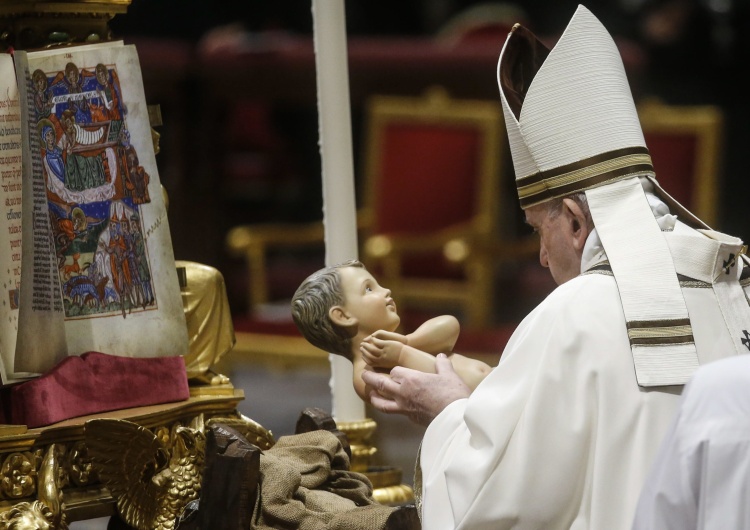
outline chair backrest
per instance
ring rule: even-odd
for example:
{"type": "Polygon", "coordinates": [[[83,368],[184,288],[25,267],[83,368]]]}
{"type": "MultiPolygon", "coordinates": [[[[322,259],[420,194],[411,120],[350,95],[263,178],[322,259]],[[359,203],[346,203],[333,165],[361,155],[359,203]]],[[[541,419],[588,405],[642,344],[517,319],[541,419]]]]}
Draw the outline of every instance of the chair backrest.
{"type": "Polygon", "coordinates": [[[442,88],[430,88],[424,97],[377,96],[370,99],[366,108],[367,139],[365,144],[361,215],[364,239],[364,260],[382,284],[392,289],[401,306],[429,304],[432,309],[442,306],[461,307],[466,322],[478,327],[489,322],[495,260],[479,250],[479,243],[495,238],[499,233],[498,221],[501,198],[500,179],[502,154],[504,150],[503,119],[499,101],[452,100],[442,88]],[[455,240],[460,251],[447,250],[455,240]]]}
{"type": "Polygon", "coordinates": [[[459,226],[480,233],[489,234],[496,230],[499,195],[498,175],[500,168],[503,123],[500,106],[493,101],[451,100],[443,89],[432,87],[424,98],[375,96],[367,103],[367,141],[365,154],[363,211],[370,222],[370,233],[394,234],[424,234],[459,226]]]}
{"type": "Polygon", "coordinates": [[[711,227],[716,228],[721,177],[721,161],[723,145],[723,115],[721,109],[712,105],[690,106],[671,106],[651,99],[638,105],[638,111],[647,146],[651,155],[657,179],[662,187],[680,203],[711,227]]]}

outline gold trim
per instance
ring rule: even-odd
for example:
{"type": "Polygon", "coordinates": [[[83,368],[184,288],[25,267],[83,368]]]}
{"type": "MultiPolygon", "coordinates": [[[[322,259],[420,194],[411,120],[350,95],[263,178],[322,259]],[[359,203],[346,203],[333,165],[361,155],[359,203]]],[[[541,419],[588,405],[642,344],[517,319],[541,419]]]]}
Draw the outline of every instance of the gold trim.
{"type": "Polygon", "coordinates": [[[678,326],[671,328],[637,328],[628,330],[628,334],[631,339],[656,338],[663,337],[686,336],[692,334],[691,326],[687,325],[688,326],[678,326]]]}
{"type": "Polygon", "coordinates": [[[206,384],[208,385],[192,385],[189,387],[190,397],[231,397],[235,395],[235,389],[231,383],[226,384],[214,385],[206,384]]]}
{"type": "Polygon", "coordinates": [[[373,499],[380,504],[394,506],[409,503],[414,501],[414,493],[412,488],[405,484],[398,485],[379,488],[373,490],[373,499]]]}
{"type": "Polygon", "coordinates": [[[681,344],[694,342],[691,325],[689,319],[677,319],[673,320],[637,321],[627,322],[627,329],[629,340],[632,345],[655,346],[673,344],[681,344]]]}
{"type": "Polygon", "coordinates": [[[517,179],[516,184],[522,209],[556,198],[582,191],[637,175],[654,175],[651,158],[646,147],[633,147],[615,150],[559,167],[517,179]]]}
{"type": "Polygon", "coordinates": [[[373,488],[373,499],[380,504],[389,505],[397,505],[414,502],[414,491],[411,486],[401,483],[403,473],[399,468],[391,467],[379,467],[368,469],[365,474],[372,484],[373,488]]]}
{"type": "Polygon", "coordinates": [[[377,428],[377,424],[372,418],[366,418],[361,420],[349,422],[336,422],[338,429],[345,433],[349,441],[352,455],[351,464],[351,469],[354,471],[364,472],[370,469],[370,463],[371,459],[377,452],[377,448],[370,444],[370,438],[377,428]]]}
{"type": "Polygon", "coordinates": [[[615,171],[633,166],[647,165],[651,165],[651,159],[649,155],[631,155],[603,162],[581,169],[565,173],[559,176],[551,177],[540,182],[518,187],[519,197],[524,198],[541,192],[547,190],[551,191],[562,186],[573,184],[577,182],[591,179],[601,175],[609,174],[615,171]]]}
{"type": "Polygon", "coordinates": [[[18,425],[4,424],[0,426],[0,437],[4,438],[8,436],[19,435],[25,434],[28,430],[27,426],[23,425],[18,425]]]}

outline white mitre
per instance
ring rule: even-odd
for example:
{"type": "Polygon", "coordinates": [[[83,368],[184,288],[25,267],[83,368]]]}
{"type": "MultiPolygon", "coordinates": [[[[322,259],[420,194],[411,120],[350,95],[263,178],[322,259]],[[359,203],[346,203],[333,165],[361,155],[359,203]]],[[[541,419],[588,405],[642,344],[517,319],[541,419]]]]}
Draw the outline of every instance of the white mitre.
{"type": "Polygon", "coordinates": [[[625,315],[638,383],[643,386],[684,384],[699,365],[690,320],[668,244],[653,216],[640,181],[641,176],[651,180],[657,193],[684,219],[697,228],[706,226],[661,190],[656,180],[619,51],[606,29],[585,7],[580,5],[555,47],[550,51],[526,28],[515,25],[504,46],[498,63],[498,80],[521,206],[525,208],[577,192],[585,192],[595,225],[616,279],[625,315]]]}

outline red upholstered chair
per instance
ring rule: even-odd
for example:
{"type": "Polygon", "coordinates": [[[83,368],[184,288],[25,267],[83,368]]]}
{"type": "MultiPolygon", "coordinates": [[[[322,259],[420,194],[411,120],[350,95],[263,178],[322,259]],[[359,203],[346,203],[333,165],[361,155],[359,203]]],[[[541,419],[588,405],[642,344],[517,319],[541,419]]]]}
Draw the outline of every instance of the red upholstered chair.
{"type": "Polygon", "coordinates": [[[390,288],[403,311],[406,307],[427,306],[433,310],[456,309],[463,323],[469,327],[482,328],[489,324],[492,311],[494,269],[498,257],[485,250],[488,242],[500,240],[499,211],[502,199],[500,179],[502,157],[506,154],[502,113],[498,101],[452,100],[441,88],[432,88],[422,97],[375,96],[369,100],[366,110],[366,150],[364,154],[364,190],[362,210],[365,237],[362,258],[382,284],[390,288]]]}
{"type": "Polygon", "coordinates": [[[657,179],[662,187],[678,201],[711,227],[716,228],[721,177],[721,159],[723,143],[723,115],[721,109],[715,106],[670,106],[655,100],[647,100],[638,105],[638,111],[647,146],[651,155],[657,179]]]}

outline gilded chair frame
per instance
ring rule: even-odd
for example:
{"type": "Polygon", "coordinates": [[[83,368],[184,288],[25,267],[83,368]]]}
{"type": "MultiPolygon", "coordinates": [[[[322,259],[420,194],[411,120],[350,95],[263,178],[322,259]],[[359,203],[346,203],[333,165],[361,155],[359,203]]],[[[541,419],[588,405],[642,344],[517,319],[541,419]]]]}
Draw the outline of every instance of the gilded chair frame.
{"type": "MultiPolygon", "coordinates": [[[[696,139],[695,159],[691,195],[694,203],[683,205],[709,226],[715,227],[718,221],[719,191],[721,187],[721,158],[723,146],[723,130],[724,124],[723,113],[719,107],[711,105],[669,105],[655,99],[648,99],[639,104],[637,109],[644,134],[652,133],[665,134],[690,134],[696,139]]],[[[657,166],[657,180],[659,175],[657,166]]]]}
{"type": "Polygon", "coordinates": [[[431,87],[423,97],[374,96],[368,100],[366,109],[367,137],[364,155],[364,201],[360,210],[365,234],[363,260],[368,264],[379,263],[381,272],[380,282],[392,290],[401,307],[414,303],[447,304],[464,308],[463,321],[470,327],[486,327],[491,317],[493,292],[494,260],[490,254],[481,250],[487,248],[487,242],[499,238],[498,222],[501,199],[500,175],[504,146],[504,124],[500,103],[493,101],[451,99],[441,87],[431,87]],[[388,235],[373,233],[374,210],[379,197],[385,136],[388,125],[401,123],[446,126],[469,126],[478,132],[480,140],[478,159],[478,179],[475,211],[469,221],[460,225],[448,227],[427,235],[392,234],[388,235]],[[452,280],[404,278],[401,273],[402,259],[411,253],[436,249],[441,251],[447,259],[460,264],[464,271],[465,280],[452,280]]]}

